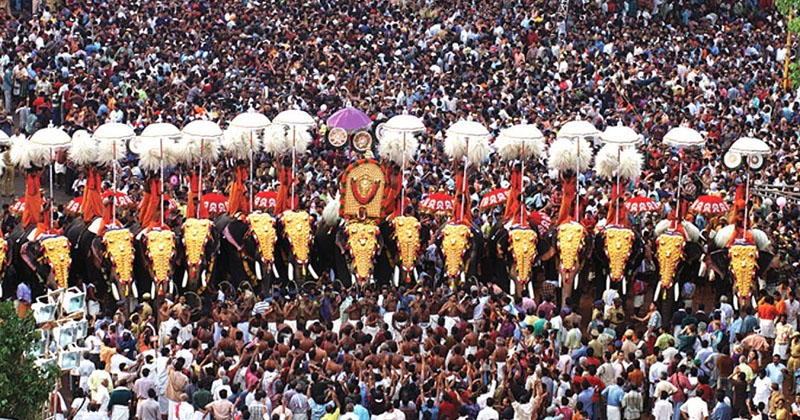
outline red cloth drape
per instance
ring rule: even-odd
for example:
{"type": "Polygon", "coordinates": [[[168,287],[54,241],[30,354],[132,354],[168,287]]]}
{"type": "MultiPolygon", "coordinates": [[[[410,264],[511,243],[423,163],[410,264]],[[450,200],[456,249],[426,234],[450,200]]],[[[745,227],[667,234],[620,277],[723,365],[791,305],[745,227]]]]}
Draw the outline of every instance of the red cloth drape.
{"type": "Polygon", "coordinates": [[[160,225],[159,215],[160,207],[160,201],[162,197],[161,192],[161,185],[158,178],[153,177],[149,182],[150,190],[144,199],[147,203],[144,203],[142,212],[140,215],[142,228],[152,227],[153,224],[160,225]]]}
{"type": "Polygon", "coordinates": [[[249,204],[245,194],[245,183],[248,178],[248,169],[243,165],[238,165],[235,170],[235,177],[231,185],[229,193],[229,198],[227,206],[228,214],[233,215],[239,212],[248,213],[249,204]]]}
{"type": "MultiPolygon", "coordinates": [[[[510,181],[510,186],[508,192],[508,197],[506,203],[504,215],[504,220],[513,222],[515,224],[519,222],[523,204],[520,200],[523,186],[521,170],[516,166],[512,171],[510,181]]],[[[527,227],[528,223],[527,218],[524,218],[521,225],[527,227]]]]}
{"type": "Polygon", "coordinates": [[[291,170],[285,167],[280,169],[279,176],[279,182],[280,184],[277,192],[276,199],[275,214],[281,214],[290,207],[288,203],[289,199],[289,190],[291,174],[291,170]]]}
{"type": "MultiPolygon", "coordinates": [[[[189,192],[185,218],[193,218],[197,216],[197,208],[195,204],[195,200],[197,199],[199,190],[199,178],[196,173],[192,173],[190,179],[190,187],[189,192]]],[[[197,203],[200,205],[202,203],[197,203]]]]}
{"type": "Polygon", "coordinates": [[[453,209],[453,218],[456,222],[466,224],[471,224],[472,221],[470,207],[470,199],[468,195],[469,186],[464,181],[464,176],[463,172],[459,170],[455,183],[456,194],[454,198],[455,202],[453,209]],[[461,209],[462,205],[462,196],[464,201],[463,218],[461,209]]]}
{"type": "Polygon", "coordinates": [[[576,186],[574,177],[567,178],[562,178],[562,190],[563,192],[556,226],[572,221],[574,218],[573,206],[575,202],[576,194],[576,186]]]}
{"type": "MultiPolygon", "coordinates": [[[[100,228],[98,230],[97,236],[102,236],[106,229],[108,225],[121,226],[121,225],[113,216],[113,205],[110,201],[109,203],[104,203],[104,210],[103,214],[100,228]]],[[[109,196],[108,200],[113,200],[113,198],[109,196]]]]}
{"type": "Polygon", "coordinates": [[[733,204],[731,219],[735,227],[734,233],[729,240],[729,246],[733,244],[735,240],[742,238],[744,233],[745,240],[752,245],[755,241],[749,231],[744,232],[745,212],[747,205],[744,188],[744,184],[738,184],[733,204]]]}
{"type": "Polygon", "coordinates": [[[390,163],[383,166],[383,170],[386,181],[384,188],[384,194],[382,202],[382,217],[386,218],[390,216],[399,216],[403,204],[398,202],[400,195],[400,190],[402,183],[402,175],[396,166],[390,163]]]}
{"type": "Polygon", "coordinates": [[[627,214],[624,206],[622,203],[621,193],[622,193],[620,184],[616,184],[612,189],[606,220],[606,225],[612,225],[626,227],[629,225],[627,218],[627,214]],[[617,222],[617,207],[619,207],[619,219],[617,222]]]}
{"type": "Polygon", "coordinates": [[[26,177],[25,206],[22,217],[22,222],[24,227],[39,224],[42,220],[42,200],[40,188],[41,186],[41,171],[29,171],[26,177]]]}
{"type": "Polygon", "coordinates": [[[83,215],[83,219],[85,223],[89,223],[97,217],[103,217],[103,204],[101,194],[102,179],[95,167],[90,166],[81,204],[81,211],[83,215]]]}

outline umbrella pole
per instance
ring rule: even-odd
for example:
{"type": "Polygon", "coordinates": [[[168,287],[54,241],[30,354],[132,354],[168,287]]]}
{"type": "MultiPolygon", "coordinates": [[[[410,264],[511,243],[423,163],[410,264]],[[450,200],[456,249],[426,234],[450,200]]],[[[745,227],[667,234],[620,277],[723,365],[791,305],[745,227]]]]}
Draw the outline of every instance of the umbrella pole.
{"type": "Polygon", "coordinates": [[[746,176],[745,197],[744,220],[743,225],[744,227],[742,235],[742,240],[746,239],[748,222],[748,215],[749,193],[750,175],[750,171],[749,166],[746,170],[746,176]]]}
{"type": "Polygon", "coordinates": [[[249,180],[249,209],[252,210],[253,208],[253,183],[254,169],[254,165],[253,158],[254,160],[253,145],[253,131],[251,128],[250,133],[250,166],[249,171],[250,169],[249,180]]]}
{"type": "Polygon", "coordinates": [[[469,138],[466,138],[466,152],[463,158],[464,162],[463,172],[462,179],[461,206],[460,211],[460,217],[459,221],[463,221],[464,215],[465,200],[465,196],[467,193],[466,189],[467,183],[467,166],[469,162],[467,156],[469,148],[469,138]]]}
{"type": "MultiPolygon", "coordinates": [[[[201,138],[201,145],[200,152],[201,150],[199,166],[198,191],[198,203],[196,211],[196,216],[199,220],[200,216],[200,210],[203,204],[202,198],[203,192],[203,162],[204,144],[204,140],[205,139],[201,138]]],[[[191,188],[191,179],[190,181],[190,190],[191,188]]]]}
{"type": "Polygon", "coordinates": [[[292,171],[289,188],[291,192],[290,207],[293,212],[295,208],[295,185],[294,185],[296,166],[296,129],[294,125],[292,127],[292,171]]]}
{"type": "Polygon", "coordinates": [[[618,166],[616,176],[616,196],[614,197],[615,213],[615,225],[618,226],[619,224],[619,214],[620,196],[619,198],[620,192],[620,170],[619,163],[621,155],[621,151],[618,146],[617,160],[618,158],[618,166]]]}
{"type": "Polygon", "coordinates": [[[49,149],[50,153],[50,168],[49,185],[50,194],[49,215],[49,226],[52,231],[53,225],[53,186],[54,166],[53,151],[52,147],[49,149]]]}
{"type": "Polygon", "coordinates": [[[677,200],[676,217],[677,223],[680,223],[681,195],[682,178],[683,166],[682,161],[679,160],[679,172],[677,192],[677,200]]]}
{"type": "Polygon", "coordinates": [[[576,170],[576,175],[575,173],[576,181],[576,191],[575,214],[575,221],[580,223],[580,215],[579,217],[580,209],[580,192],[579,175],[580,169],[579,171],[580,161],[580,139],[577,135],[575,138],[577,147],[576,170]]]}
{"type": "Polygon", "coordinates": [[[405,152],[406,148],[406,133],[407,132],[403,131],[403,148],[401,168],[401,195],[400,206],[401,208],[400,215],[404,217],[404,209],[405,187],[406,183],[404,171],[405,171],[406,160],[406,156],[405,152]]]}
{"type": "Polygon", "coordinates": [[[112,150],[114,158],[112,161],[111,171],[112,169],[112,218],[111,222],[113,225],[116,218],[116,186],[117,188],[116,181],[116,151],[117,143],[115,138],[112,145],[112,150]]]}
{"type": "Polygon", "coordinates": [[[525,169],[525,142],[522,140],[521,149],[522,152],[520,158],[521,162],[520,177],[520,215],[520,226],[524,225],[525,212],[526,208],[525,201],[524,173],[525,169]]]}
{"type": "Polygon", "coordinates": [[[163,228],[164,222],[164,173],[163,150],[163,138],[159,138],[160,146],[160,188],[161,192],[160,203],[160,222],[163,228]]]}

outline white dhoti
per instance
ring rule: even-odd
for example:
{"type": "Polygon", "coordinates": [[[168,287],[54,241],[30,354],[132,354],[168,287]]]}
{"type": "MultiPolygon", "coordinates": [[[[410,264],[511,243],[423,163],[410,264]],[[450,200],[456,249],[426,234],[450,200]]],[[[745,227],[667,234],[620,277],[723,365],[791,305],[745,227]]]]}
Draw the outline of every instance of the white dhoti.
{"type": "Polygon", "coordinates": [[[289,326],[292,330],[292,331],[296,331],[297,329],[297,320],[285,320],[285,324],[289,326]]]}
{"type": "Polygon", "coordinates": [[[452,330],[453,327],[458,324],[458,319],[457,317],[445,316],[444,319],[444,326],[448,334],[450,334],[452,330]]]}
{"type": "Polygon", "coordinates": [[[621,420],[621,412],[620,407],[608,405],[607,408],[607,419],[610,420],[621,420]]]}
{"type": "Polygon", "coordinates": [[[110,420],[129,420],[129,409],[127,406],[113,405],[111,412],[110,420]]]}
{"type": "Polygon", "coordinates": [[[788,354],[789,344],[776,344],[774,350],[773,355],[778,355],[781,359],[782,360],[787,360],[789,355],[788,354]]]}
{"type": "Polygon", "coordinates": [[[760,335],[765,338],[775,338],[775,333],[774,320],[762,319],[760,322],[760,335]]]}
{"type": "Polygon", "coordinates": [[[338,334],[342,324],[342,320],[343,319],[340,318],[332,320],[332,330],[333,332],[338,334]]]}
{"type": "Polygon", "coordinates": [[[468,346],[465,351],[465,352],[464,356],[467,357],[471,355],[475,355],[477,352],[477,346],[468,346]]]}
{"type": "Polygon", "coordinates": [[[168,420],[179,420],[176,414],[176,407],[178,403],[178,402],[170,400],[168,400],[168,420]]]}
{"type": "Polygon", "coordinates": [[[277,333],[277,323],[275,322],[268,322],[267,325],[267,330],[274,335],[278,334],[277,333]]]}
{"type": "Polygon", "coordinates": [[[431,325],[435,327],[438,326],[439,315],[437,314],[431,314],[429,318],[429,325],[431,325]]]}
{"type": "Polygon", "coordinates": [[[159,396],[158,399],[160,413],[162,416],[167,414],[168,413],[169,405],[169,400],[164,396],[159,396]]]}

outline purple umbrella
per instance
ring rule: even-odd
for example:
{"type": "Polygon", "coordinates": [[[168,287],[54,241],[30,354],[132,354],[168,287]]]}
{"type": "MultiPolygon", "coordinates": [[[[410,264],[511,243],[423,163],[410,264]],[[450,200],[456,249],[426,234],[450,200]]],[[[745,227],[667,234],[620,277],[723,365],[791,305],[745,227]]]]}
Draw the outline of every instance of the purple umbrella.
{"type": "Polygon", "coordinates": [[[347,107],[337,111],[327,119],[327,125],[332,128],[341,128],[347,131],[353,131],[367,127],[371,125],[372,121],[370,117],[362,111],[352,107],[347,107]]]}

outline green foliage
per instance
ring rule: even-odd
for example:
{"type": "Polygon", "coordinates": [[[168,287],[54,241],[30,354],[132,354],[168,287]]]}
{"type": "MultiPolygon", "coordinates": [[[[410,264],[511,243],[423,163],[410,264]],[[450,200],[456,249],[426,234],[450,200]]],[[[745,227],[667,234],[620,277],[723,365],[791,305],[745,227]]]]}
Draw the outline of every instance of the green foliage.
{"type": "Polygon", "coordinates": [[[776,0],[775,4],[780,13],[784,16],[788,18],[791,11],[792,17],[792,22],[788,26],[788,30],[792,33],[796,33],[800,32],[800,16],[798,16],[798,12],[800,12],[800,0],[776,0]]]}
{"type": "Polygon", "coordinates": [[[800,60],[789,63],[789,78],[792,89],[796,89],[800,85],[800,60]]]}
{"type": "Polygon", "coordinates": [[[31,419],[38,418],[42,408],[60,375],[60,369],[53,364],[41,369],[35,365],[35,357],[26,354],[41,337],[40,333],[36,331],[36,325],[31,310],[24,319],[18,318],[12,302],[0,302],[0,417],[19,419],[31,419]]]}

